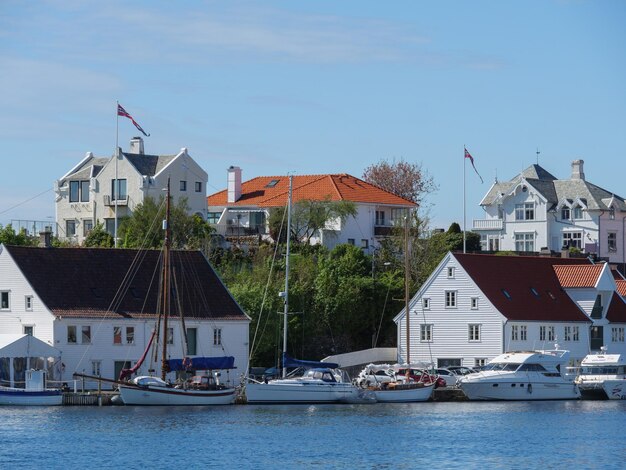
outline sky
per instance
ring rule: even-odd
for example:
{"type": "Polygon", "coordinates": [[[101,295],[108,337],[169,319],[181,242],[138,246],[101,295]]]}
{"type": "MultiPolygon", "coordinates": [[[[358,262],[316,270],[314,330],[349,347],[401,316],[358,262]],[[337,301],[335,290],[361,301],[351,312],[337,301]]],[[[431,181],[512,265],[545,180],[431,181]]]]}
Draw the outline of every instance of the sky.
{"type": "MultiPolygon", "coordinates": [[[[536,161],[558,178],[569,178],[573,159],[584,159],[587,180],[625,197],[626,107],[626,1],[540,0],[516,1],[386,1],[371,0],[261,1],[18,1],[0,1],[0,131],[2,162],[0,169],[0,225],[19,220],[51,221],[55,217],[53,184],[91,151],[97,156],[112,156],[116,140],[116,100],[151,134],[144,139],[146,154],[176,154],[182,147],[209,173],[208,195],[226,188],[226,169],[233,164],[242,168],[244,180],[263,175],[346,173],[361,177],[365,168],[384,159],[417,163],[432,177],[438,189],[428,197],[424,209],[433,229],[463,221],[464,145],[471,153],[484,183],[466,166],[467,226],[484,215],[479,203],[495,179],[508,180],[536,161]]],[[[138,133],[129,120],[119,118],[119,145],[127,151],[129,140],[138,133]]]]}

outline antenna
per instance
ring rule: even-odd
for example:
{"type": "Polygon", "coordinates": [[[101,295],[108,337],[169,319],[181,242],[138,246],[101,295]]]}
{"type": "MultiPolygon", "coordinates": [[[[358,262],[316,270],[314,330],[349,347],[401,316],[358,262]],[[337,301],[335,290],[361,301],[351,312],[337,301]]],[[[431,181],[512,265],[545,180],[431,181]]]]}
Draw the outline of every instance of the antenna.
{"type": "Polygon", "coordinates": [[[539,163],[539,156],[541,152],[539,150],[537,146],[536,152],[536,156],[537,166],[539,163]]]}

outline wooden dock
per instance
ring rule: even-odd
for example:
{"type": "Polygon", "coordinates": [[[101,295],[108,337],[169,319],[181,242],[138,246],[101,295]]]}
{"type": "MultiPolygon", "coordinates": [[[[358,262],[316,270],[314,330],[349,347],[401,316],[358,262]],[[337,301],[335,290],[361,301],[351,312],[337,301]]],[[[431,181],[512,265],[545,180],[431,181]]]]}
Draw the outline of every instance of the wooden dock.
{"type": "Polygon", "coordinates": [[[76,393],[70,392],[65,392],[63,395],[63,399],[62,404],[65,406],[112,406],[112,398],[118,394],[110,392],[80,392],[76,393]]]}

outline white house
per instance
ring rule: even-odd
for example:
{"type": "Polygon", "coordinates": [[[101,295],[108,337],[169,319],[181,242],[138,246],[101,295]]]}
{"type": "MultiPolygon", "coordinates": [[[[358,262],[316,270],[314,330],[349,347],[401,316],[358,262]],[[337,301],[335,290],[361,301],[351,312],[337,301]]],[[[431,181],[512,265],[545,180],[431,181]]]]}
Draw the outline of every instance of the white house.
{"type": "Polygon", "coordinates": [[[129,153],[120,151],[116,166],[115,157],[95,157],[91,152],[87,153],[84,159],[62,177],[54,183],[56,199],[56,222],[60,238],[81,243],[96,223],[100,222],[110,234],[114,234],[116,206],[118,219],[132,214],[135,207],[149,197],[157,201],[162,197],[169,177],[171,188],[170,192],[174,205],[182,198],[186,198],[190,214],[199,214],[204,220],[206,216],[206,184],[209,176],[189,155],[185,147],[173,155],[149,155],[144,153],[144,143],[142,137],[135,137],[131,140],[129,153]],[[118,191],[114,190],[117,171],[118,191]]]}
{"type": "MultiPolygon", "coordinates": [[[[293,175],[292,201],[312,200],[349,201],[355,203],[358,214],[343,221],[335,220],[328,223],[325,228],[314,235],[311,239],[311,244],[322,244],[331,249],[338,244],[349,243],[372,252],[381,238],[389,235],[394,224],[401,221],[407,210],[416,207],[416,204],[348,174],[325,174],[321,175],[293,175]]],[[[269,239],[267,220],[271,208],[286,207],[288,198],[289,180],[288,176],[271,176],[257,177],[242,183],[242,170],[238,167],[228,168],[227,189],[211,195],[207,198],[208,210],[208,221],[216,228],[218,233],[232,240],[244,236],[255,236],[269,239]]]]}
{"type": "MultiPolygon", "coordinates": [[[[60,351],[62,364],[61,380],[69,383],[74,372],[117,379],[121,369],[135,364],[145,351],[159,312],[158,301],[160,252],[116,249],[38,248],[0,245],[0,331],[7,334],[27,334],[32,335],[60,351]]],[[[180,301],[175,303],[175,310],[168,326],[167,337],[170,358],[234,356],[236,369],[222,375],[232,383],[237,382],[248,366],[248,333],[250,320],[237,304],[202,254],[194,251],[172,251],[172,264],[174,278],[172,284],[180,301]],[[188,349],[183,353],[184,332],[180,320],[179,311],[184,312],[188,349]]],[[[146,374],[152,369],[158,375],[162,364],[151,355],[138,372],[146,374]]]]}
{"type": "MultiPolygon", "coordinates": [[[[584,259],[525,256],[506,256],[448,253],[422,286],[410,302],[410,349],[412,361],[433,361],[440,366],[458,365],[471,366],[481,365],[501,353],[514,350],[552,349],[557,341],[561,348],[570,350],[572,359],[578,362],[591,351],[597,351],[605,345],[611,353],[626,353],[624,334],[626,323],[626,304],[619,292],[626,291],[625,281],[605,263],[593,264],[584,259]]],[[[398,326],[399,355],[406,360],[406,323],[404,309],[394,320],[398,326]]]]}
{"type": "Polygon", "coordinates": [[[532,165],[509,181],[494,183],[480,204],[485,211],[485,219],[473,220],[473,230],[481,234],[483,251],[511,250],[521,252],[538,252],[544,249],[558,252],[563,248],[575,247],[586,253],[591,253],[615,263],[626,263],[624,247],[626,243],[624,228],[626,205],[624,198],[587,181],[585,177],[583,160],[574,160],[570,179],[558,179],[538,165],[532,165]]]}

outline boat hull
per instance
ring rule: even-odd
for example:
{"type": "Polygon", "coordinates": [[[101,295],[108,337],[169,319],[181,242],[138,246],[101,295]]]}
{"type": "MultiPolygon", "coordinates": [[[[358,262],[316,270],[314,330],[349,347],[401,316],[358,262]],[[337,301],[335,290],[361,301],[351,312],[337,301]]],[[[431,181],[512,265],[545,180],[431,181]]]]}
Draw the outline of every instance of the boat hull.
{"type": "Polygon", "coordinates": [[[542,400],[572,400],[580,398],[580,392],[575,384],[568,382],[527,382],[523,383],[519,381],[512,382],[504,381],[488,381],[461,381],[459,385],[461,389],[470,400],[500,400],[519,401],[542,400]]]}
{"type": "Polygon", "coordinates": [[[431,398],[434,388],[434,383],[423,387],[411,388],[400,388],[384,390],[375,390],[374,392],[377,402],[386,403],[398,403],[421,402],[427,401],[431,398]]]}
{"type": "Polygon", "coordinates": [[[291,403],[303,403],[307,404],[322,403],[334,403],[349,402],[357,397],[359,390],[350,383],[318,384],[298,383],[280,384],[271,382],[269,383],[249,383],[246,387],[246,394],[247,402],[252,404],[291,403]]]}
{"type": "Polygon", "coordinates": [[[609,399],[614,400],[621,400],[626,399],[626,379],[618,379],[614,380],[605,380],[603,383],[603,387],[604,391],[609,399]]]}
{"type": "Polygon", "coordinates": [[[133,387],[121,385],[119,388],[122,401],[125,405],[156,406],[195,406],[218,405],[228,405],[233,403],[235,398],[235,388],[228,388],[221,390],[187,390],[168,387],[143,387],[135,386],[133,387]]]}
{"type": "Polygon", "coordinates": [[[57,406],[62,404],[62,392],[59,390],[29,391],[22,389],[2,388],[0,391],[0,405],[19,406],[57,406]]]}

